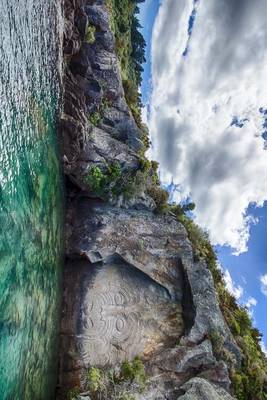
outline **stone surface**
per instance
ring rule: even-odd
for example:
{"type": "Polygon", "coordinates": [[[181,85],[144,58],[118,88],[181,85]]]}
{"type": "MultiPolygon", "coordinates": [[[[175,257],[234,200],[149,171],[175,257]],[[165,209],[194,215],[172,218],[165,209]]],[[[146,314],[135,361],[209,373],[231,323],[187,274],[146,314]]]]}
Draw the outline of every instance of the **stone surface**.
{"type": "MultiPolygon", "coordinates": [[[[88,262],[84,261],[78,270],[75,264],[76,275],[82,274],[81,290],[83,294],[82,301],[78,306],[77,315],[72,333],[75,337],[80,356],[86,369],[95,365],[103,367],[115,365],[134,358],[138,354],[143,354],[148,356],[154,351],[163,347],[166,341],[175,343],[183,331],[183,324],[181,304],[172,300],[167,290],[155,282],[146,275],[118,257],[113,257],[93,266],[88,262]]],[[[64,297],[66,309],[74,305],[68,303],[68,291],[64,297]]],[[[68,329],[68,319],[63,321],[63,332],[68,329]]]]}
{"type": "Polygon", "coordinates": [[[120,209],[95,201],[84,198],[77,201],[70,206],[68,215],[69,221],[67,233],[67,254],[71,257],[86,254],[91,251],[97,252],[105,257],[110,256],[116,253],[160,284],[166,287],[172,297],[177,296],[177,262],[183,265],[185,284],[187,284],[187,298],[184,305],[187,316],[186,324],[188,331],[181,343],[185,345],[197,344],[205,339],[208,333],[214,331],[219,332],[225,340],[225,345],[239,358],[239,351],[222,316],[218,303],[211,274],[207,267],[204,263],[194,261],[192,250],[184,226],[171,216],[157,216],[146,210],[131,210],[120,209]]]}
{"type": "Polygon", "coordinates": [[[230,383],[227,365],[214,356],[210,338],[212,331],[224,337],[224,346],[236,359],[237,363],[241,362],[240,352],[225,322],[218,304],[212,276],[205,263],[195,261],[185,228],[174,217],[152,214],[155,204],[150,197],[141,192],[128,201],[120,197],[111,205],[92,197],[84,185],[84,178],[92,166],[103,166],[114,162],[119,163],[122,171],[137,171],[140,162],[138,152],[142,149],[141,134],[126,103],[115,51],[114,38],[109,26],[109,17],[103,0],[65,0],[65,21],[64,44],[65,65],[64,88],[64,109],[60,124],[60,135],[64,172],[67,178],[66,233],[66,254],[60,348],[58,398],[65,399],[69,389],[78,386],[86,394],[80,398],[87,399],[85,375],[89,366],[112,367],[137,355],[141,356],[150,379],[147,390],[137,396],[136,400],[210,400],[231,400],[229,393],[230,383]],[[86,43],[85,37],[89,23],[96,27],[95,40],[93,44],[86,43]],[[96,128],[88,117],[96,111],[101,113],[101,120],[96,128]]]}
{"type": "Polygon", "coordinates": [[[211,275],[205,264],[195,262],[185,229],[177,220],[170,216],[157,216],[147,210],[121,209],[108,205],[101,201],[81,196],[69,201],[67,216],[66,255],[68,259],[65,271],[65,287],[63,303],[61,377],[63,386],[82,377],[85,370],[93,365],[104,366],[112,366],[140,354],[146,365],[147,372],[152,378],[148,398],[157,392],[169,399],[175,399],[182,385],[193,376],[203,376],[228,390],[230,384],[227,368],[224,363],[218,362],[213,354],[211,342],[206,339],[210,332],[215,330],[221,333],[225,339],[225,344],[229,343],[238,351],[225,323],[218,305],[211,275]],[[68,347],[72,349],[66,357],[68,347]]]}
{"type": "Polygon", "coordinates": [[[91,398],[89,396],[85,395],[79,395],[77,398],[77,400],[91,400],[91,398]]]}
{"type": "Polygon", "coordinates": [[[182,388],[186,393],[182,396],[179,397],[179,400],[234,400],[234,398],[227,392],[225,390],[210,383],[208,381],[201,378],[193,378],[185,384],[182,388]]]}
{"type": "Polygon", "coordinates": [[[197,370],[204,366],[208,368],[214,367],[216,363],[216,359],[213,355],[211,342],[208,340],[206,340],[200,344],[192,348],[193,349],[188,348],[184,356],[177,360],[176,371],[179,372],[184,372],[188,371],[197,370]]]}
{"type": "Polygon", "coordinates": [[[104,1],[77,0],[77,1],[65,0],[65,20],[64,43],[65,64],[64,93],[64,111],[60,121],[61,144],[64,172],[74,181],[76,185],[83,189],[83,179],[93,165],[103,166],[111,162],[118,162],[123,169],[135,170],[138,166],[139,160],[138,152],[144,148],[141,139],[142,133],[137,126],[131,113],[126,103],[115,50],[113,35],[109,27],[109,16],[104,1]],[[95,26],[96,30],[94,43],[90,44],[86,42],[85,35],[88,24],[95,26]],[[90,115],[97,114],[101,117],[97,128],[90,121],[90,115]]]}

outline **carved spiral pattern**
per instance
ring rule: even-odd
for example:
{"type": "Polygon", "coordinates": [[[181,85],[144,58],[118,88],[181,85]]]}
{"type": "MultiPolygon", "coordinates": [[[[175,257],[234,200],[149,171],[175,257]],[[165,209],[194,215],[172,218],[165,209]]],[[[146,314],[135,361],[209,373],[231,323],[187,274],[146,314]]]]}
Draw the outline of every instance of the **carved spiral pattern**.
{"type": "Polygon", "coordinates": [[[82,308],[81,323],[81,333],[78,338],[78,345],[79,351],[86,366],[93,365],[113,365],[143,352],[147,342],[156,337],[160,340],[162,335],[160,327],[168,316],[170,300],[166,290],[142,273],[129,266],[113,264],[104,266],[96,275],[86,294],[82,308]]]}

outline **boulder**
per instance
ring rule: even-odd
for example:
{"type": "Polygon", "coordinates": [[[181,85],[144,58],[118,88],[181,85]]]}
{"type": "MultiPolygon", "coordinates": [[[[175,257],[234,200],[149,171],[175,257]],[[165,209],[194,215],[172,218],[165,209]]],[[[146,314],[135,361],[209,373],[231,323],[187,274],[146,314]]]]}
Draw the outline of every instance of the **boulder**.
{"type": "Polygon", "coordinates": [[[235,400],[228,392],[221,388],[211,383],[204,379],[200,378],[193,378],[181,387],[185,392],[185,394],[179,397],[179,400],[235,400]]]}

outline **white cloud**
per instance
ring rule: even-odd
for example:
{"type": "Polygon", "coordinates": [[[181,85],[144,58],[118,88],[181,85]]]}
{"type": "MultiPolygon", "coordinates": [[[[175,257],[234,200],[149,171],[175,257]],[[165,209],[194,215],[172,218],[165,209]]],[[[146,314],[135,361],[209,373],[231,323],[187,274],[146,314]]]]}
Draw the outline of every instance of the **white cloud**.
{"type": "Polygon", "coordinates": [[[260,277],[261,287],[261,291],[266,297],[267,295],[267,274],[263,275],[260,277]]]}
{"type": "Polygon", "coordinates": [[[141,109],[141,114],[142,122],[147,125],[148,125],[148,109],[147,105],[144,105],[141,109]]]}
{"type": "Polygon", "coordinates": [[[177,200],[191,196],[196,205],[196,222],[210,232],[211,239],[214,244],[230,245],[238,254],[247,250],[251,224],[257,222],[247,214],[247,207],[252,203],[261,207],[267,198],[267,152],[264,148],[265,143],[262,137],[264,117],[259,108],[267,109],[267,29],[266,20],[267,4],[265,0],[206,0],[197,2],[197,14],[191,38],[188,34],[188,22],[193,9],[193,0],[163,0],[154,27],[152,41],[152,70],[153,90],[151,100],[151,110],[149,124],[153,142],[152,156],[160,162],[162,183],[168,184],[173,176],[175,184],[180,184],[180,191],[177,195],[177,200]],[[188,50],[186,57],[182,56],[187,46],[188,50]],[[236,116],[236,124],[231,124],[236,116]]]}
{"type": "Polygon", "coordinates": [[[249,297],[245,305],[247,307],[248,311],[248,312],[250,316],[253,320],[255,325],[256,325],[256,322],[254,316],[254,308],[257,304],[257,300],[253,297],[249,297]]]}
{"type": "Polygon", "coordinates": [[[249,297],[246,303],[246,307],[249,309],[251,309],[251,308],[256,306],[257,304],[257,300],[253,297],[249,297]]]}
{"type": "Polygon", "coordinates": [[[241,298],[244,292],[243,288],[240,285],[236,286],[231,277],[229,270],[226,270],[224,276],[224,278],[226,285],[227,290],[238,300],[241,298]]]}

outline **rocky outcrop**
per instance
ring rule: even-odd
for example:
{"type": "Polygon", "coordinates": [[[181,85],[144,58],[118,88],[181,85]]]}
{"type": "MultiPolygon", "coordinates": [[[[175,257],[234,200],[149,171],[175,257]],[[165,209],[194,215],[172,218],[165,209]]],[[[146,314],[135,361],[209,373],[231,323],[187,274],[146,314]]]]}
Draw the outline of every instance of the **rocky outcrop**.
{"type": "Polygon", "coordinates": [[[76,0],[65,0],[65,33],[64,38],[65,72],[65,79],[64,112],[61,119],[62,145],[64,171],[74,183],[84,189],[83,179],[92,165],[103,166],[110,162],[118,162],[124,170],[133,170],[138,168],[139,162],[138,152],[143,148],[142,133],[137,126],[124,98],[124,93],[115,51],[115,41],[109,26],[109,16],[103,0],[94,1],[76,0]],[[91,25],[95,27],[95,38],[93,43],[87,43],[86,33],[91,25]],[[97,128],[90,119],[98,119],[97,128]]]}
{"type": "Polygon", "coordinates": [[[106,367],[116,365],[137,355],[141,355],[145,363],[147,372],[151,378],[151,387],[146,398],[162,398],[175,399],[184,383],[192,377],[203,376],[211,382],[229,390],[230,384],[226,363],[215,358],[209,338],[212,332],[218,332],[225,341],[225,346],[232,350],[238,360],[239,352],[224,321],[217,302],[211,275],[205,264],[195,262],[185,228],[171,216],[157,216],[148,210],[121,209],[82,196],[70,202],[67,217],[67,235],[64,301],[62,325],[61,384],[64,388],[73,387],[78,382],[82,382],[85,371],[92,366],[106,367]]]}
{"type": "Polygon", "coordinates": [[[186,394],[178,398],[181,400],[231,400],[234,398],[228,394],[225,390],[217,386],[216,386],[205,380],[200,378],[194,378],[190,380],[184,385],[183,385],[182,389],[186,391],[186,394]]]}
{"type": "Polygon", "coordinates": [[[61,124],[62,155],[67,186],[66,249],[66,261],[65,265],[58,397],[64,399],[68,390],[76,386],[86,392],[85,373],[91,367],[109,368],[140,355],[150,378],[146,391],[135,398],[140,400],[173,399],[231,399],[228,368],[221,355],[213,351],[214,335],[222,339],[223,347],[237,364],[241,361],[240,352],[225,322],[219,307],[211,274],[205,263],[196,261],[185,228],[172,216],[156,215],[152,212],[153,202],[142,194],[125,205],[121,200],[115,206],[96,198],[84,184],[84,178],[93,165],[103,166],[116,160],[124,171],[138,169],[139,161],[138,151],[142,148],[141,134],[126,103],[116,56],[113,35],[109,27],[108,13],[103,0],[65,0],[65,104],[61,124]],[[95,39],[91,44],[85,40],[89,25],[95,26],[95,39]],[[96,126],[89,120],[93,112],[101,112],[101,119],[96,126]]]}

